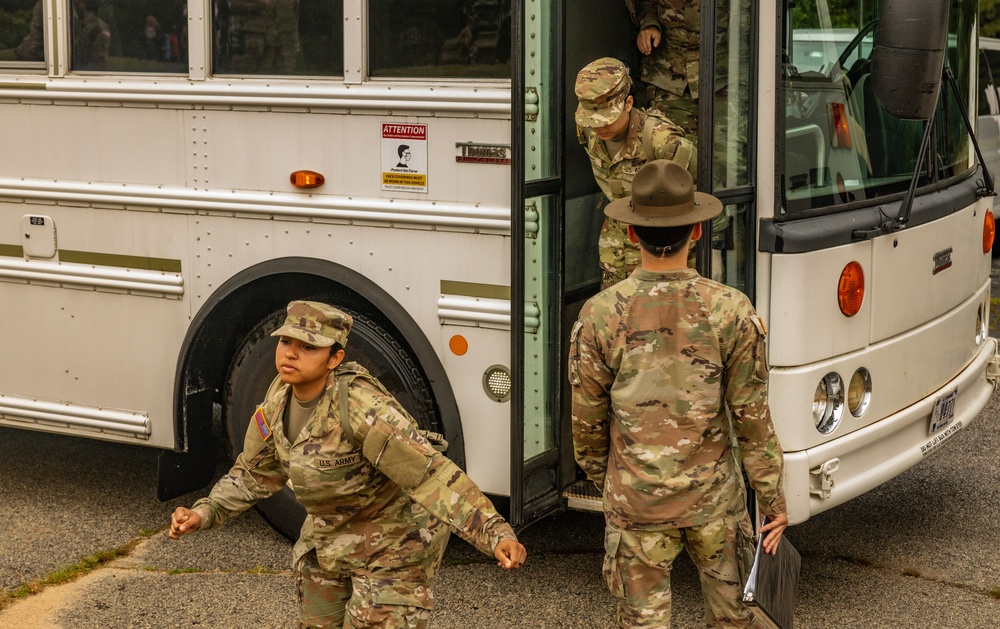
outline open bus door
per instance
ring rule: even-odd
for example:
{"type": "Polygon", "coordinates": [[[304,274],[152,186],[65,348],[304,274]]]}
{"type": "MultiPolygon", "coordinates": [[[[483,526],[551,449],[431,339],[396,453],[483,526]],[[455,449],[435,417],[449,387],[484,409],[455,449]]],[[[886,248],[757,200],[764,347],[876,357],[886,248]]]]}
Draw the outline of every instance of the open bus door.
{"type": "MultiPolygon", "coordinates": [[[[641,59],[635,43],[635,28],[626,3],[597,0],[532,0],[512,3],[513,64],[512,105],[513,209],[513,222],[512,263],[512,363],[514,367],[512,405],[511,520],[520,526],[562,506],[561,489],[573,508],[600,509],[600,499],[589,482],[578,483],[571,442],[570,391],[565,375],[567,333],[586,299],[599,291],[601,277],[596,246],[604,214],[597,208],[600,195],[586,153],[577,140],[574,115],[577,104],[574,89],[576,73],[589,62],[608,55],[629,63],[634,81],[639,79],[641,59]]],[[[722,0],[702,3],[702,80],[714,86],[719,75],[730,89],[717,90],[714,98],[701,103],[700,118],[717,122],[699,128],[700,144],[713,149],[700,152],[699,169],[706,174],[698,187],[723,199],[729,219],[724,233],[712,238],[713,248],[699,252],[698,269],[753,296],[756,233],[752,159],[755,135],[755,74],[754,2],[722,0]]]]}
{"type": "Polygon", "coordinates": [[[600,0],[535,0],[512,3],[512,337],[511,523],[520,527],[563,506],[560,491],[577,480],[570,435],[570,392],[565,373],[567,331],[586,299],[599,291],[601,275],[598,265],[597,242],[603,216],[598,207],[599,192],[586,154],[576,137],[574,114],[577,104],[574,92],[576,72],[589,62],[606,55],[637,62],[632,27],[625,3],[600,0]]]}

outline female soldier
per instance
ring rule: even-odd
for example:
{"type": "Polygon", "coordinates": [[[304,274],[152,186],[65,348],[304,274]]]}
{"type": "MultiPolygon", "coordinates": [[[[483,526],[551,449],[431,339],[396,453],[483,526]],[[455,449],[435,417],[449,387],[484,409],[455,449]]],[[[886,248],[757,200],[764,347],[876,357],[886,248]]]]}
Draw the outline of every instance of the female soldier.
{"type": "Polygon", "coordinates": [[[351,627],[426,627],[433,602],[432,584],[449,537],[449,526],[479,550],[495,556],[501,569],[519,568],[527,554],[508,525],[469,477],[430,445],[403,408],[371,375],[356,363],[341,365],[352,318],[329,304],[296,301],[289,304],[285,324],[271,335],[280,337],[275,357],[278,374],[249,425],[243,451],[228,474],[221,478],[208,496],[189,509],[180,507],[173,512],[169,537],[173,538],[217,525],[281,489],[289,481],[307,516],[293,550],[302,627],[337,627],[351,627]]]}

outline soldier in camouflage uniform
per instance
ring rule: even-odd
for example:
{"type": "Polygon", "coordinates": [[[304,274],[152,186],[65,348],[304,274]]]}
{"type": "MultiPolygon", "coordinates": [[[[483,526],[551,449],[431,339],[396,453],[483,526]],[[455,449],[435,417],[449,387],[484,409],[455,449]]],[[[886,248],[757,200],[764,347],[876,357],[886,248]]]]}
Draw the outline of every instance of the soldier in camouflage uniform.
{"type": "Polygon", "coordinates": [[[685,548],[700,571],[709,627],[748,627],[757,622],[741,601],[741,583],[749,564],[752,532],[740,470],[732,447],[734,435],[761,509],[771,520],[761,528],[765,550],[773,553],[788,521],[782,485],[783,454],[773,428],[766,399],[765,328],[744,294],[703,277],[685,265],[690,242],[702,236],[701,223],[720,213],[722,204],[711,195],[696,193],[688,171],[668,161],[651,161],[636,174],[631,198],[611,202],[605,214],[628,225],[628,237],[642,246],[642,268],[626,280],[588,300],[571,332],[570,379],[573,388],[572,431],[576,461],[602,491],[606,520],[604,577],[618,604],[618,627],[670,627],[670,572],[674,558],[685,548]]]}
{"type": "MultiPolygon", "coordinates": [[[[604,195],[600,204],[630,196],[632,179],[641,166],[651,159],[669,159],[694,172],[697,161],[694,145],[685,137],[681,129],[655,112],[652,116],[644,110],[633,107],[632,84],[626,65],[615,58],[601,58],[587,65],[578,73],[575,89],[579,104],[575,117],[579,140],[586,148],[595,178],[604,195]]],[[[625,227],[609,217],[603,224],[599,241],[599,257],[603,275],[601,288],[606,288],[626,278],[640,263],[638,247],[626,237],[625,227]]]]}
{"type": "Polygon", "coordinates": [[[279,373],[249,425],[243,451],[228,474],[191,509],[180,507],[172,515],[170,538],[213,527],[290,484],[308,514],[293,550],[302,627],[340,627],[426,628],[434,599],[432,587],[449,535],[449,527],[481,551],[496,558],[501,568],[519,568],[527,555],[512,530],[468,476],[429,444],[405,410],[368,372],[355,363],[341,364],[352,317],[326,304],[298,301],[289,304],[285,324],[272,334],[280,337],[275,357],[279,373]]]}

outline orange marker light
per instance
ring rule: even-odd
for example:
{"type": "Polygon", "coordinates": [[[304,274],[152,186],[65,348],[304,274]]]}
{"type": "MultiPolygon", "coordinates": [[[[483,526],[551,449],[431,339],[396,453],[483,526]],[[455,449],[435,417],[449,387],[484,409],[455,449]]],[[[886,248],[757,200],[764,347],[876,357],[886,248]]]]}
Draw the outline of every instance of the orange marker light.
{"type": "Polygon", "coordinates": [[[983,232],[983,253],[990,253],[992,250],[995,237],[995,233],[996,229],[995,224],[995,219],[992,211],[987,210],[985,214],[983,232]]]}
{"type": "Polygon", "coordinates": [[[298,170],[290,174],[290,181],[293,186],[300,188],[313,188],[321,186],[325,183],[325,177],[321,174],[313,171],[305,170],[298,170]]]}
{"type": "Polygon", "coordinates": [[[454,354],[458,356],[462,356],[466,354],[469,348],[467,339],[460,335],[454,335],[449,342],[449,347],[454,354]]]}
{"type": "Polygon", "coordinates": [[[841,274],[838,289],[838,301],[841,312],[848,317],[856,315],[860,310],[864,297],[864,274],[861,265],[856,261],[851,261],[845,267],[841,274]]]}

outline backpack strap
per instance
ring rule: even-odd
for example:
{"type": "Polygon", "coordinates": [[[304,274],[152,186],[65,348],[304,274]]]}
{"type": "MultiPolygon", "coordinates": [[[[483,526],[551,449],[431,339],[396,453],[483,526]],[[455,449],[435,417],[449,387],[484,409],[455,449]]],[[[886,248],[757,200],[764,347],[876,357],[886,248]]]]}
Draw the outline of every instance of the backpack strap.
{"type": "MultiPolygon", "coordinates": [[[[366,370],[355,363],[350,363],[348,368],[337,374],[338,400],[338,409],[343,434],[360,448],[361,444],[357,442],[355,433],[351,425],[349,417],[349,388],[354,379],[360,376],[372,383],[377,389],[386,395],[392,397],[388,391],[375,377],[370,375],[366,370]],[[349,368],[357,366],[361,371],[355,371],[349,368]]],[[[432,447],[439,452],[445,452],[448,447],[448,442],[442,434],[418,428],[419,434],[429,441],[432,447]]]]}
{"type": "Polygon", "coordinates": [[[354,437],[354,430],[351,426],[351,419],[347,413],[348,401],[347,396],[349,395],[348,390],[357,374],[343,373],[337,380],[337,396],[340,403],[340,428],[350,441],[356,445],[359,444],[354,437]]]}
{"type": "Polygon", "coordinates": [[[658,120],[653,116],[646,112],[646,118],[644,122],[641,137],[642,144],[645,156],[647,161],[651,161],[656,159],[652,143],[652,138],[653,128],[658,120]]]}

